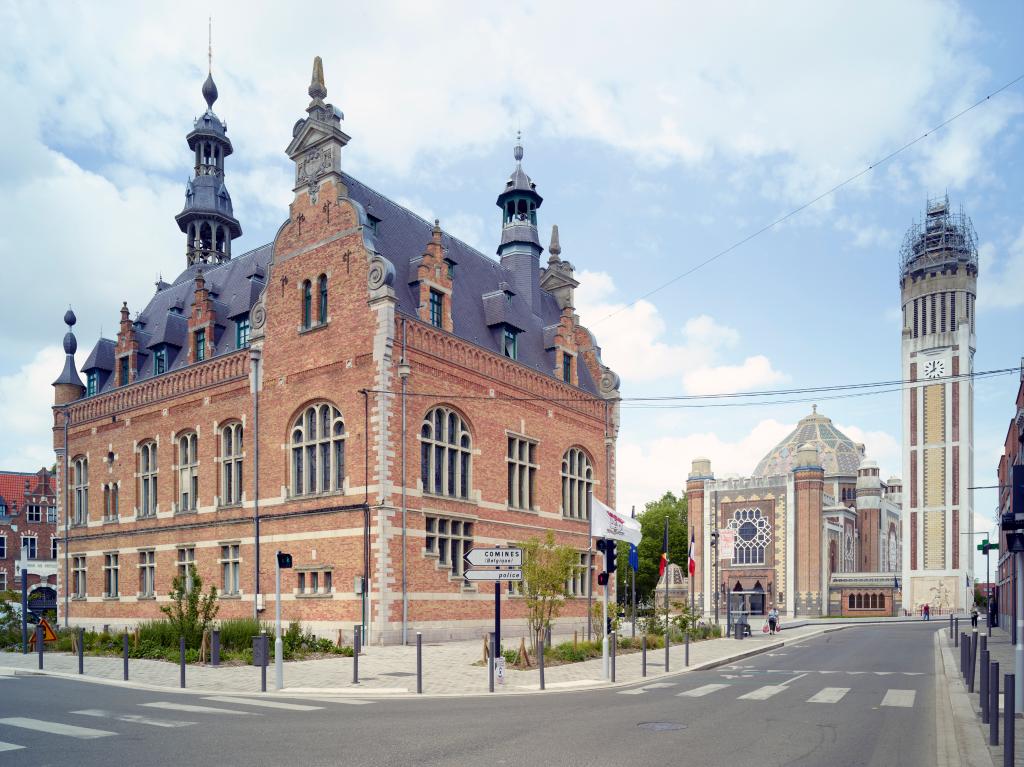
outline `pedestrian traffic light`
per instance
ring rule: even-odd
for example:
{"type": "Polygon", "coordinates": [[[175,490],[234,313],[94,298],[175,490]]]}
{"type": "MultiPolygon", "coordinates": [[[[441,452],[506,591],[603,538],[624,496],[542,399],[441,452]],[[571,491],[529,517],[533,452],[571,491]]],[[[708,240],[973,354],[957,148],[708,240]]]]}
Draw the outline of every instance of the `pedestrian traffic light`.
{"type": "Polygon", "coordinates": [[[600,572],[597,579],[598,585],[602,586],[606,586],[608,582],[608,573],[604,572],[600,572]]]}
{"type": "Polygon", "coordinates": [[[711,531],[709,536],[710,538],[710,544],[712,548],[717,548],[719,535],[717,531],[711,531]]]}
{"type": "Polygon", "coordinates": [[[617,550],[616,541],[607,539],[604,552],[605,556],[605,569],[609,574],[615,572],[617,568],[617,550]]]}
{"type": "Polygon", "coordinates": [[[277,551],[277,562],[280,569],[293,568],[293,562],[292,555],[288,553],[277,551]]]}

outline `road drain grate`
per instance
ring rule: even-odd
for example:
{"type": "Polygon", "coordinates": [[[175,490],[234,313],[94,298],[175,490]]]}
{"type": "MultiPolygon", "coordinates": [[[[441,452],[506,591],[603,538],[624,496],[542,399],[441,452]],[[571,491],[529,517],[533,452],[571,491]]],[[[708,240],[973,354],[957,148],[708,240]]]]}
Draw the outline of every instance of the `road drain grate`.
{"type": "Polygon", "coordinates": [[[653,732],[658,732],[675,731],[685,729],[686,725],[678,722],[658,721],[652,722],[642,722],[637,725],[641,730],[653,732]]]}

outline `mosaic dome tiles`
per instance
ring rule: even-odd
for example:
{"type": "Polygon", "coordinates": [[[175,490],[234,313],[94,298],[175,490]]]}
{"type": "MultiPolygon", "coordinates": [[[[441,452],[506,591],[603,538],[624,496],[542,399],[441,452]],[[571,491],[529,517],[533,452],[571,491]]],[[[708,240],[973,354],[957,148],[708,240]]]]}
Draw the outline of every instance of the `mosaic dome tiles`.
{"type": "Polygon", "coordinates": [[[842,475],[856,476],[857,470],[864,458],[863,449],[835,427],[830,419],[814,411],[800,421],[792,432],[762,458],[753,474],[756,478],[787,474],[794,468],[796,455],[800,445],[809,443],[817,448],[820,461],[826,476],[842,475]]]}

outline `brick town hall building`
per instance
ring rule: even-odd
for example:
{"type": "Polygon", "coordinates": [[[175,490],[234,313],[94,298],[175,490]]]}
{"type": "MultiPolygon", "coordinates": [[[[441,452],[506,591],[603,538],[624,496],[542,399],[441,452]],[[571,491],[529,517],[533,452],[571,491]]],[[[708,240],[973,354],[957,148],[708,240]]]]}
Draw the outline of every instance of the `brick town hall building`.
{"type": "MultiPolygon", "coordinates": [[[[177,222],[185,236],[186,268],[173,282],[159,282],[148,304],[134,315],[122,305],[117,339],[99,338],[79,376],[74,365],[73,313],[68,312],[67,363],[55,386],[54,441],[69,543],[62,556],[60,605],[73,624],[122,626],[159,617],[175,576],[193,562],[204,580],[221,591],[220,618],[273,614],[274,555],[278,549],[293,554],[295,567],[283,574],[282,614],[330,637],[363,622],[372,643],[401,642],[404,624],[428,638],[479,636],[493,618],[493,586],[464,582],[462,554],[473,546],[505,545],[552,531],[580,552],[580,565],[559,628],[582,625],[586,611],[589,493],[614,506],[614,458],[618,419],[618,377],[601,362],[600,348],[574,312],[574,267],[562,258],[555,227],[544,268],[537,221],[542,198],[521,164],[523,149],[515,146],[515,169],[498,196],[497,260],[484,255],[343,172],[342,112],[327,102],[320,59],[315,60],[306,116],[293,127],[287,152],[295,165],[294,200],[273,242],[236,257],[231,242],[242,233],[226,185],[226,162],[234,148],[212,107],[218,95],[211,76],[201,89],[208,106],[186,138],[195,166],[177,222]]],[[[524,606],[513,596],[503,610],[513,629],[524,624],[524,606]]]]}

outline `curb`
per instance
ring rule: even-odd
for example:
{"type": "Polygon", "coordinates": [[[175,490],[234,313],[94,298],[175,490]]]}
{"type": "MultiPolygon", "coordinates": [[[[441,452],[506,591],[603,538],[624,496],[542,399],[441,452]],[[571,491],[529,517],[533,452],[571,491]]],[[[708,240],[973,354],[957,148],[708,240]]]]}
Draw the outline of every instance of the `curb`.
{"type": "Polygon", "coordinates": [[[951,648],[943,639],[944,629],[938,629],[934,636],[936,685],[935,694],[937,765],[941,767],[960,765],[972,767],[994,767],[995,762],[973,701],[974,695],[969,693],[959,676],[951,648]]]}
{"type": "Polygon", "coordinates": [[[602,681],[585,686],[543,690],[532,689],[504,690],[498,695],[489,692],[429,693],[418,694],[401,688],[346,688],[330,688],[322,691],[302,686],[302,692],[291,692],[287,686],[282,691],[243,691],[203,690],[156,685],[63,672],[0,666],[0,675],[27,676],[41,676],[167,694],[172,693],[202,696],[229,694],[236,697],[270,697],[304,699],[318,699],[403,700],[470,698],[497,699],[509,696],[588,692],[599,690],[616,690],[649,684],[657,680],[721,667],[792,644],[857,626],[832,626],[794,638],[780,641],[731,654],[724,657],[672,671],[650,674],[645,678],[613,683],[602,681]]]}

